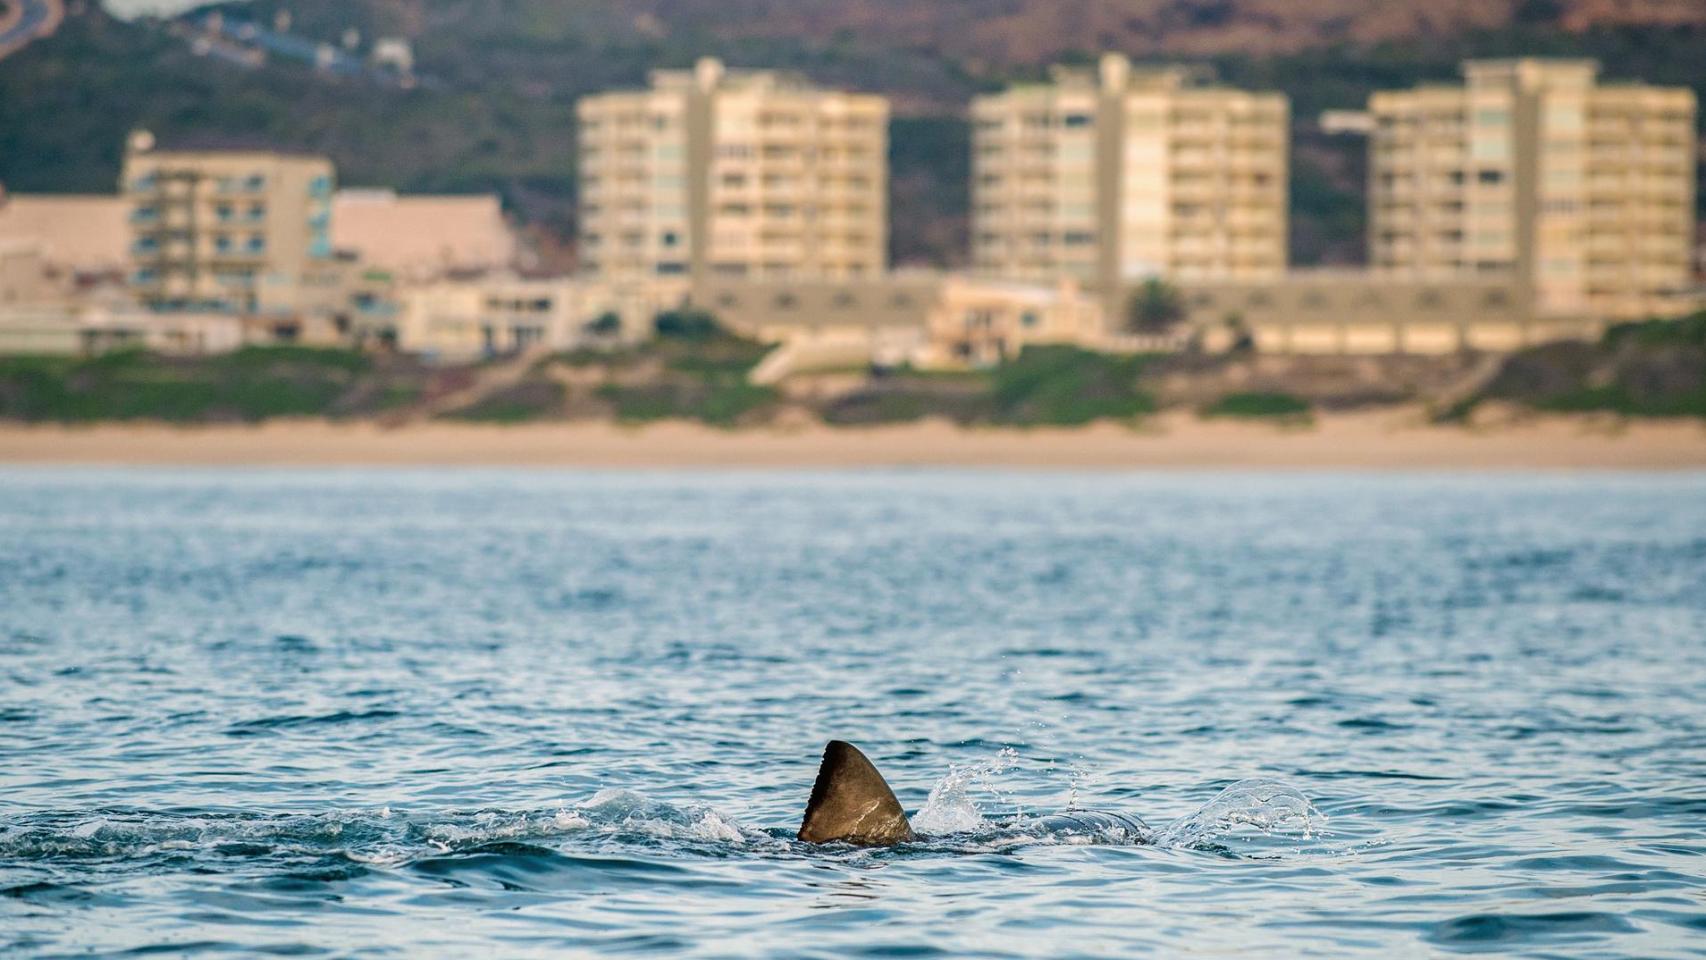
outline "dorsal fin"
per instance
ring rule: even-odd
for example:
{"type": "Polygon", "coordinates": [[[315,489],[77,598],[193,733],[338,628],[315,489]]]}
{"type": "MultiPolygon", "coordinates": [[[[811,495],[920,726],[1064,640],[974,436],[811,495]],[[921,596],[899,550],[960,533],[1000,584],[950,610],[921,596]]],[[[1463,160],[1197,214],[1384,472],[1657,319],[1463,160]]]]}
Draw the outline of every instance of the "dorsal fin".
{"type": "Polygon", "coordinates": [[[798,836],[800,840],[813,843],[844,842],[861,846],[886,846],[911,840],[914,836],[907,818],[891,788],[867,757],[852,745],[842,741],[831,741],[827,746],[798,836]]]}

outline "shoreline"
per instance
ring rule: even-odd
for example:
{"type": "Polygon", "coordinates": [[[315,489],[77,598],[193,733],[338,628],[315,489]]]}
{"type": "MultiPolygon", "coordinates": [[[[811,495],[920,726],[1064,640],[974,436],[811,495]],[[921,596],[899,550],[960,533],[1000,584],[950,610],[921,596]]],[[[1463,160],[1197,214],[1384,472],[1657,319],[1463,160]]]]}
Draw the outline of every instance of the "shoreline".
{"type": "Polygon", "coordinates": [[[1488,426],[1427,425],[1417,410],[1325,414],[1304,428],[1249,421],[1201,420],[1190,414],[1161,415],[1135,428],[1107,423],[1078,428],[963,428],[941,421],[869,428],[773,427],[729,431],[679,422],[630,427],[608,423],[562,423],[503,426],[436,422],[386,427],[369,422],[277,421],[259,425],[181,426],[158,424],[0,425],[0,465],[252,466],[547,467],[607,469],[879,468],[936,467],[1138,470],[1683,470],[1706,469],[1706,425],[1696,421],[1621,421],[1575,416],[1523,417],[1488,426]]]}

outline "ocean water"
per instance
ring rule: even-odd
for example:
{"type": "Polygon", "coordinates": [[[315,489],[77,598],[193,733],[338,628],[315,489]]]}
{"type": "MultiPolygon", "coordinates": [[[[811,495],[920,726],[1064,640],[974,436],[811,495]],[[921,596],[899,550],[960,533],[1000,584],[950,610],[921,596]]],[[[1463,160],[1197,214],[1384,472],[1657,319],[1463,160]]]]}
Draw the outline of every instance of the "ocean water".
{"type": "Polygon", "coordinates": [[[207,472],[0,470],[0,955],[465,956],[1431,956],[1484,952],[1533,957],[1706,957],[1706,476],[1103,475],[948,472],[653,474],[351,471],[207,472]],[[898,849],[811,848],[792,840],[826,739],[852,739],[885,771],[925,839],[898,849]],[[1031,834],[1026,821],[1072,807],[1141,816],[1147,835],[1031,834]]]}

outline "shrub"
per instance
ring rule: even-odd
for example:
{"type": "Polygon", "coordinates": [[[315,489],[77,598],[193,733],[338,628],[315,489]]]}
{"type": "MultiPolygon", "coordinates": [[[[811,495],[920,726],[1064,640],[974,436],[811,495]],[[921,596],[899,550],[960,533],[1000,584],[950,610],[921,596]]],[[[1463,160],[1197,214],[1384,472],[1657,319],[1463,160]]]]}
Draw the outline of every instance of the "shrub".
{"type": "Polygon", "coordinates": [[[1070,346],[1035,346],[1026,348],[1018,357],[993,371],[994,422],[1016,425],[1082,425],[1101,419],[1130,419],[1153,412],[1157,408],[1152,398],[1137,388],[1137,377],[1151,359],[1144,356],[1117,356],[1097,353],[1070,346]]]}
{"type": "Polygon", "coordinates": [[[713,337],[723,333],[723,329],[714,315],[706,311],[688,308],[679,310],[666,311],[657,315],[654,321],[655,332],[659,337],[677,339],[704,339],[713,337]]]}
{"type": "Polygon", "coordinates": [[[1307,420],[1311,414],[1311,408],[1308,402],[1291,394],[1262,392],[1231,393],[1199,411],[1206,417],[1251,418],[1273,418],[1291,420],[1307,420]]]}

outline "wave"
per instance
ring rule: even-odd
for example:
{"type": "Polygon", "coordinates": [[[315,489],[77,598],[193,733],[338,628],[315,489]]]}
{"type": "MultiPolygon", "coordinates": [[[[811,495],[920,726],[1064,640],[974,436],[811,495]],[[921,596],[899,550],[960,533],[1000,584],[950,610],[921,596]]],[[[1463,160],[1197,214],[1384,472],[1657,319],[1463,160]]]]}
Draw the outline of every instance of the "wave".
{"type": "MultiPolygon", "coordinates": [[[[751,827],[708,805],[671,803],[625,789],[604,789],[584,801],[531,810],[481,810],[415,815],[386,808],[289,815],[247,813],[185,814],[121,810],[36,814],[0,826],[0,861],[15,863],[66,861],[120,863],[172,858],[231,863],[259,859],[286,861],[331,859],[383,869],[407,866],[432,858],[474,854],[500,844],[569,846],[580,842],[725,855],[731,847],[792,856],[806,852],[792,837],[792,829],[751,827]]],[[[1327,818],[1297,789],[1277,780],[1258,779],[1235,782],[1194,812],[1156,831],[1131,813],[1075,810],[1039,815],[1013,811],[1005,778],[1020,758],[1008,748],[986,762],[951,769],[935,785],[912,823],[925,840],[915,847],[922,852],[948,853],[1050,843],[1132,845],[1225,851],[1224,842],[1243,834],[1309,840],[1322,834],[1327,818]]]]}
{"type": "Polygon", "coordinates": [[[768,833],[749,829],[704,805],[673,805],[624,790],[604,790],[582,804],[523,811],[483,810],[433,815],[412,815],[387,809],[295,815],[270,815],[245,813],[184,815],[143,811],[108,810],[92,814],[40,814],[0,827],[0,861],[129,861],[197,854],[215,858],[262,858],[341,857],[359,864],[392,868],[422,858],[469,851],[499,843],[551,843],[583,834],[615,839],[731,844],[771,839],[768,833]]]}
{"type": "Polygon", "coordinates": [[[1281,781],[1264,778],[1240,780],[1227,787],[1200,808],[1158,830],[1151,829],[1132,811],[1085,811],[1076,805],[1077,782],[1070,785],[1067,809],[1056,814],[992,813],[1008,805],[1001,778],[1019,762],[1017,752],[1008,747],[989,760],[963,767],[953,766],[932,789],[923,807],[911,818],[915,829],[925,837],[1120,845],[1142,844],[1166,847],[1224,850],[1223,841],[1253,832],[1264,837],[1308,841],[1323,835],[1328,819],[1301,791],[1281,781]],[[992,801],[980,802],[979,794],[988,795],[992,801]]]}

